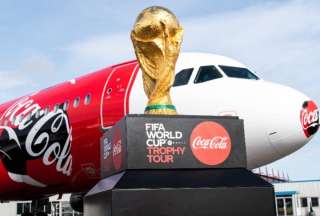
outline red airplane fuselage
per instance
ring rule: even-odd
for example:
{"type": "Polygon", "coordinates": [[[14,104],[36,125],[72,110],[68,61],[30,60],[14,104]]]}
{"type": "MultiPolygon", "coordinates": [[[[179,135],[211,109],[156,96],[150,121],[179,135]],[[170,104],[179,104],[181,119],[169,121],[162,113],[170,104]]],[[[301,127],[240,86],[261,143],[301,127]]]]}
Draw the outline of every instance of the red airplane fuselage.
{"type": "Polygon", "coordinates": [[[137,61],[132,61],[106,68],[82,77],[69,81],[0,105],[0,154],[2,158],[0,165],[0,200],[30,199],[52,194],[78,192],[89,190],[100,178],[100,139],[104,131],[114,124],[129,112],[129,103],[130,91],[139,69],[137,61]]]}

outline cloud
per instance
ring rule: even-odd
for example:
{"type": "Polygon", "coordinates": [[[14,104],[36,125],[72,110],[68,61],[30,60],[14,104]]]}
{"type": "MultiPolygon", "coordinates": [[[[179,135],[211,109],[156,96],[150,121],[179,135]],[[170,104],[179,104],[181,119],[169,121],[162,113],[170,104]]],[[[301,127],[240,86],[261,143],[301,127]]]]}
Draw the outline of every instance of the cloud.
{"type": "Polygon", "coordinates": [[[46,55],[42,54],[31,54],[23,60],[17,70],[21,75],[30,77],[31,76],[37,79],[37,80],[48,79],[48,78],[52,80],[52,77],[56,76],[58,72],[57,72],[55,63],[52,62],[46,55]]]}
{"type": "Polygon", "coordinates": [[[24,79],[20,78],[18,75],[13,73],[14,72],[4,71],[0,71],[0,84],[1,82],[0,88],[0,92],[4,92],[7,93],[7,91],[12,89],[15,88],[20,87],[27,84],[28,82],[24,79]]]}
{"type": "Polygon", "coordinates": [[[4,102],[9,100],[13,98],[11,98],[12,93],[18,89],[24,88],[28,85],[29,81],[25,79],[20,76],[16,73],[12,71],[0,71],[0,99],[3,103],[4,102]]]}
{"type": "Polygon", "coordinates": [[[16,68],[8,70],[4,69],[0,69],[0,101],[4,102],[13,99],[13,96],[18,97],[32,92],[53,84],[56,79],[57,81],[58,73],[56,70],[56,65],[46,56],[42,54],[34,54],[34,53],[25,57],[25,58],[18,62],[16,68]]]}
{"type": "Polygon", "coordinates": [[[69,46],[65,49],[67,58],[66,70],[73,71],[78,71],[84,73],[91,71],[95,69],[99,69],[107,66],[129,60],[135,58],[133,49],[131,44],[130,37],[130,33],[129,31],[125,33],[117,33],[109,35],[101,35],[92,37],[82,41],[75,42],[69,46]]]}

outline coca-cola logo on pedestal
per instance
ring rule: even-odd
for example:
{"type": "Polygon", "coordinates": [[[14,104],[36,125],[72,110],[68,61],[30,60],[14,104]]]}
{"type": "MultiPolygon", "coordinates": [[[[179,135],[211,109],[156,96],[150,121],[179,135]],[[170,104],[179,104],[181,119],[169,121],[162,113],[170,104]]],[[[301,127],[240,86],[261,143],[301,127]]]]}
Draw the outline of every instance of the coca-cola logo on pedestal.
{"type": "Polygon", "coordinates": [[[230,137],[228,133],[224,127],[218,123],[211,121],[206,121],[198,124],[193,130],[190,137],[190,146],[193,153],[196,158],[202,163],[208,165],[217,165],[223,163],[228,157],[231,151],[231,141],[230,137]]]}
{"type": "Polygon", "coordinates": [[[304,133],[307,138],[311,136],[316,133],[319,127],[319,111],[316,104],[312,101],[307,101],[303,103],[303,108],[300,113],[300,119],[304,132],[304,133]]]}
{"type": "Polygon", "coordinates": [[[117,172],[121,167],[122,163],[122,136],[121,129],[118,127],[116,127],[113,136],[112,140],[113,146],[113,150],[112,152],[114,167],[117,172]]]}

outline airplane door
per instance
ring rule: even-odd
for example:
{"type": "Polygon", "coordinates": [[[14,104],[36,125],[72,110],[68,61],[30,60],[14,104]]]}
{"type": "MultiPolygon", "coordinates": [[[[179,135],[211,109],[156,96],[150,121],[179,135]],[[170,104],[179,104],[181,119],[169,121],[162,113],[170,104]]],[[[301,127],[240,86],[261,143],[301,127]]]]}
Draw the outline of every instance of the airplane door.
{"type": "Polygon", "coordinates": [[[108,76],[105,83],[102,95],[101,102],[101,107],[100,111],[101,119],[101,125],[102,129],[107,129],[118,121],[128,113],[128,103],[130,91],[134,80],[138,70],[139,69],[137,61],[134,61],[114,66],[108,76]]]}

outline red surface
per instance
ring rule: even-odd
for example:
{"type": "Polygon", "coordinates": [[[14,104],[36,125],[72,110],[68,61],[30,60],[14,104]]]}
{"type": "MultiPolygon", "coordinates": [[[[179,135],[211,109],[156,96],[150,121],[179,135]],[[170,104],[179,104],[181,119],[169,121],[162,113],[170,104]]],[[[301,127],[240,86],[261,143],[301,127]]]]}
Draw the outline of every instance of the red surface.
{"type": "Polygon", "coordinates": [[[103,109],[103,127],[107,128],[107,127],[120,120],[123,116],[127,114],[128,106],[128,101],[126,97],[127,91],[130,90],[132,85],[131,78],[134,79],[138,68],[136,62],[128,62],[130,63],[118,65],[113,67],[110,73],[108,74],[106,83],[104,87],[102,105],[103,109]],[[112,113],[112,115],[109,114],[112,113]]]}
{"type": "MultiPolygon", "coordinates": [[[[22,183],[18,183],[13,181],[9,178],[8,173],[0,161],[0,200],[14,199],[31,199],[38,196],[69,192],[86,191],[90,189],[100,178],[100,139],[103,133],[103,127],[108,127],[113,125],[127,113],[131,88],[139,68],[137,61],[132,61],[104,69],[76,79],[74,84],[71,82],[67,82],[48,88],[28,97],[41,106],[42,109],[49,106],[52,111],[55,104],[62,104],[68,100],[69,102],[69,107],[67,111],[72,137],[71,145],[72,165],[72,171],[70,177],[56,170],[57,164],[45,165],[42,157],[27,162],[27,167],[28,175],[37,180],[48,185],[44,188],[39,188],[22,183]],[[84,97],[89,94],[91,95],[91,101],[89,105],[84,105],[84,97]],[[80,97],[80,105],[76,108],[73,107],[73,102],[76,97],[80,97]],[[107,95],[105,89],[112,88],[111,94],[107,95]],[[101,106],[102,108],[102,115],[103,119],[101,119],[101,106]]],[[[7,111],[7,109],[19,99],[0,105],[0,116],[7,111]]],[[[3,125],[7,118],[0,119],[0,125],[3,125]]]]}
{"type": "Polygon", "coordinates": [[[205,121],[197,125],[193,130],[190,137],[190,146],[193,153],[196,158],[202,163],[208,165],[217,165],[223,163],[228,157],[231,151],[231,140],[229,135],[227,131],[223,126],[218,123],[210,121],[205,121]]]}
{"type": "Polygon", "coordinates": [[[315,102],[313,101],[306,101],[303,108],[300,113],[300,119],[301,123],[304,133],[307,138],[315,134],[319,127],[319,111],[317,106],[315,102]]]}

